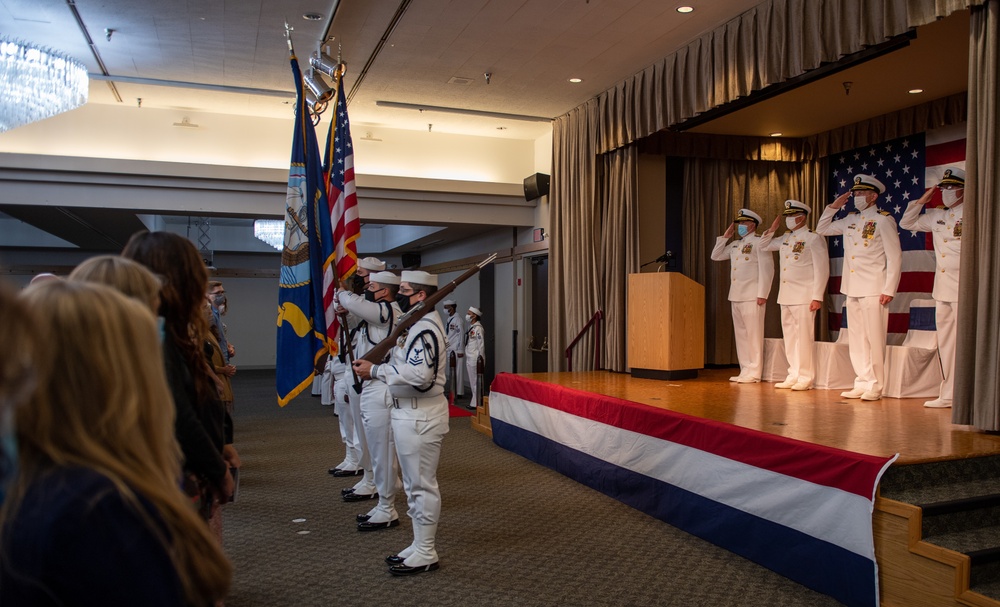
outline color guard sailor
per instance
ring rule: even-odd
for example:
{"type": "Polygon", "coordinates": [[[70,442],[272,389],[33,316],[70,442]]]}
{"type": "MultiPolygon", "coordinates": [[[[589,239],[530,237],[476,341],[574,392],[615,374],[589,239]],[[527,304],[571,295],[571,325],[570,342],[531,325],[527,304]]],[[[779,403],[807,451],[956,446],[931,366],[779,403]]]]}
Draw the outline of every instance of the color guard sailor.
{"type": "Polygon", "coordinates": [[[478,378],[477,361],[480,355],[485,360],[486,355],[485,350],[484,330],[481,323],[482,313],[480,309],[473,306],[468,309],[466,319],[469,324],[465,348],[465,354],[466,368],[469,375],[472,399],[469,406],[471,408],[477,405],[477,397],[481,395],[477,390],[485,390],[484,386],[478,386],[478,378]]]}

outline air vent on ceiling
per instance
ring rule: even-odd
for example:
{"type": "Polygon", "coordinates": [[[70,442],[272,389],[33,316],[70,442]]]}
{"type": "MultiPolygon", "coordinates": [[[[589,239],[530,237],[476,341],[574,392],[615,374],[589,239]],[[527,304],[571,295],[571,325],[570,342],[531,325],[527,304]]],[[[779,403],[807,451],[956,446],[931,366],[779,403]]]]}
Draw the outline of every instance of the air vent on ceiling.
{"type": "Polygon", "coordinates": [[[448,81],[449,84],[468,85],[474,80],[470,78],[460,77],[451,77],[448,81]]]}

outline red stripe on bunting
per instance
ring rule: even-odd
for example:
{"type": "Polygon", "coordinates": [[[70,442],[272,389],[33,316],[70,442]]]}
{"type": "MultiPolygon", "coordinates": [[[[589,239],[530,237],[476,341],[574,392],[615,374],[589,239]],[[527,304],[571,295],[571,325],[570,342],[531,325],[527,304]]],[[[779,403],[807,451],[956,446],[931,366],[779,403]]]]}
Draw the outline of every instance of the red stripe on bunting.
{"type": "Polygon", "coordinates": [[[493,382],[491,391],[532,402],[587,419],[687,446],[759,468],[852,493],[870,500],[879,474],[891,458],[864,455],[787,438],[602,395],[572,389],[502,372],[493,382]]]}
{"type": "Polygon", "coordinates": [[[966,158],[966,139],[962,138],[951,141],[926,146],[926,159],[925,166],[930,167],[934,167],[947,164],[952,164],[964,162],[966,158]]]}

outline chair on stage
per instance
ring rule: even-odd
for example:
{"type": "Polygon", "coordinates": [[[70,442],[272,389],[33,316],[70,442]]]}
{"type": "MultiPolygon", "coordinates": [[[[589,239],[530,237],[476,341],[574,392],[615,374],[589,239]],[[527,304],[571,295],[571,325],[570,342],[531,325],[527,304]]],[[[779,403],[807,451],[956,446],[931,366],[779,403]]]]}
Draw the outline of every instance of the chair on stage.
{"type": "Polygon", "coordinates": [[[763,362],[762,375],[761,380],[767,382],[784,382],[788,374],[789,364],[784,349],[783,338],[766,338],[764,341],[763,362]]]}
{"type": "Polygon", "coordinates": [[[901,345],[888,345],[886,349],[885,366],[885,387],[883,391],[884,396],[899,398],[938,397],[943,376],[937,346],[934,299],[911,300],[909,314],[909,328],[901,345]]]}
{"type": "Polygon", "coordinates": [[[846,307],[843,307],[840,322],[840,328],[836,342],[815,342],[814,358],[816,370],[815,388],[820,389],[840,390],[853,388],[856,376],[851,362],[847,331],[847,314],[846,307]]]}

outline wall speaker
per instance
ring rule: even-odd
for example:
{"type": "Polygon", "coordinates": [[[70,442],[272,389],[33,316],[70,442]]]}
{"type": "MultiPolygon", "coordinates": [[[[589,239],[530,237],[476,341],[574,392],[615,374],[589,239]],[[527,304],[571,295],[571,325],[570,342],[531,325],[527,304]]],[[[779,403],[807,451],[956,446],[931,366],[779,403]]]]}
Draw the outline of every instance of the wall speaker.
{"type": "Polygon", "coordinates": [[[404,269],[415,269],[421,265],[421,255],[418,253],[401,253],[401,264],[404,269]]]}
{"type": "Polygon", "coordinates": [[[524,186],[525,200],[530,201],[545,196],[549,195],[550,175],[540,173],[536,173],[524,179],[524,186]]]}

